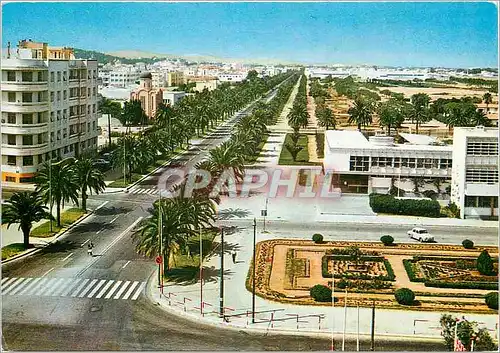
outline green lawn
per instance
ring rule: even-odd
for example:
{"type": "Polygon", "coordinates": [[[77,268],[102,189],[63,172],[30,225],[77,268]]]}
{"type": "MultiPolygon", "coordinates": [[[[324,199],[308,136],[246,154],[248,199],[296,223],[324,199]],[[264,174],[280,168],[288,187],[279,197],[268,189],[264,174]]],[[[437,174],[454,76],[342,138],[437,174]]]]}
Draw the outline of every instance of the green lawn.
{"type": "MultiPolygon", "coordinates": [[[[199,276],[200,253],[199,250],[199,236],[194,236],[189,239],[188,244],[190,255],[182,253],[176,253],[171,258],[171,267],[169,271],[165,273],[165,279],[176,282],[194,282],[199,276]]],[[[213,248],[213,241],[218,231],[208,230],[202,231],[202,238],[203,258],[210,254],[213,248]]]]}
{"type": "Polygon", "coordinates": [[[125,187],[139,180],[142,176],[141,174],[133,173],[132,174],[132,182],[129,183],[129,182],[127,179],[124,184],[123,176],[120,178],[109,184],[108,187],[112,187],[119,188],[125,187]]]}
{"type": "Polygon", "coordinates": [[[52,222],[52,228],[54,230],[50,233],[50,221],[46,221],[46,222],[37,227],[32,230],[30,236],[43,238],[50,237],[57,233],[62,229],[67,227],[73,223],[85,214],[81,209],[77,208],[71,208],[61,213],[61,227],[58,227],[55,221],[52,222]]]}
{"type": "Polygon", "coordinates": [[[25,251],[24,244],[22,243],[14,243],[8,245],[4,247],[2,247],[2,251],[1,260],[5,260],[18,254],[24,251],[25,251]]]}
{"type": "Polygon", "coordinates": [[[316,135],[317,154],[317,155],[320,159],[324,158],[324,133],[319,133],[317,134],[316,135]]]}
{"type": "Polygon", "coordinates": [[[288,151],[284,145],[288,143],[292,143],[290,136],[292,134],[287,134],[285,140],[282,150],[280,155],[278,165],[315,165],[318,163],[309,162],[308,143],[308,138],[306,134],[301,134],[298,141],[298,145],[304,148],[299,152],[297,156],[296,161],[294,161],[291,155],[288,151]]]}

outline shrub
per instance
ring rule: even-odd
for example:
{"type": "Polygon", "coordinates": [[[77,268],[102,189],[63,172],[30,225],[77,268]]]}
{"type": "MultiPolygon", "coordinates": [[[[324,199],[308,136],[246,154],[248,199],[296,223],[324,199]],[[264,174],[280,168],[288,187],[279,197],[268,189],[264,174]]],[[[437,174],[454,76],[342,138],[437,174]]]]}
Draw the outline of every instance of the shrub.
{"type": "Polygon", "coordinates": [[[493,309],[498,310],[498,292],[491,292],[485,295],[485,302],[489,308],[493,309]]]}
{"type": "Polygon", "coordinates": [[[337,287],[341,289],[344,289],[348,287],[349,282],[344,279],[342,279],[338,282],[337,283],[337,287]]]}
{"type": "Polygon", "coordinates": [[[316,301],[321,302],[327,302],[332,300],[332,291],[329,287],[322,285],[316,285],[310,289],[310,294],[312,298],[316,301]]]}
{"type": "Polygon", "coordinates": [[[382,213],[417,216],[431,217],[440,218],[441,210],[439,202],[432,200],[397,199],[390,195],[374,194],[370,194],[369,201],[370,206],[375,213],[382,213]]]}
{"type": "Polygon", "coordinates": [[[438,196],[438,193],[436,191],[432,190],[426,190],[421,193],[427,198],[429,198],[433,200],[436,200],[438,196]]]}
{"type": "Polygon", "coordinates": [[[463,247],[466,249],[473,249],[474,247],[474,242],[468,239],[465,239],[462,243],[463,247]]]}
{"type": "Polygon", "coordinates": [[[487,250],[483,250],[477,259],[477,269],[481,274],[486,275],[491,275],[493,272],[493,262],[487,250]]]}
{"type": "Polygon", "coordinates": [[[316,244],[324,242],[323,241],[323,236],[321,234],[317,233],[312,236],[312,239],[316,244]]]}
{"type": "Polygon", "coordinates": [[[415,299],[415,295],[413,291],[407,288],[401,288],[395,291],[395,298],[398,303],[404,305],[411,305],[413,304],[415,299]]]}
{"type": "Polygon", "coordinates": [[[383,235],[380,239],[380,240],[385,246],[389,246],[393,244],[394,240],[394,238],[392,236],[388,235],[383,235]]]}

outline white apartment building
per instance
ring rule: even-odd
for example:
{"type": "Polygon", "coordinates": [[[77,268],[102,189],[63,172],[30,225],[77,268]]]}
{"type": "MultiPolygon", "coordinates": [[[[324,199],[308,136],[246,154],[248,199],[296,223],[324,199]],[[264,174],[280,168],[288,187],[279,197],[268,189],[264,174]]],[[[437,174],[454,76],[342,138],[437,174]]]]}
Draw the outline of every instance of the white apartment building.
{"type": "Polygon", "coordinates": [[[241,73],[222,73],[217,76],[219,81],[222,82],[239,82],[243,81],[246,77],[246,75],[241,73]]]}
{"type": "Polygon", "coordinates": [[[2,173],[2,182],[30,183],[42,163],[52,158],[64,158],[78,155],[85,150],[96,149],[98,132],[97,123],[99,117],[97,92],[98,66],[96,60],[75,60],[71,48],[49,48],[46,43],[29,42],[20,42],[21,47],[14,53],[10,53],[10,47],[2,58],[1,77],[1,89],[2,101],[1,105],[2,173]],[[63,50],[66,56],[56,55],[63,50]]]}
{"type": "Polygon", "coordinates": [[[323,166],[325,170],[333,173],[332,187],[339,188],[344,192],[363,193],[388,193],[392,182],[400,189],[411,192],[413,188],[412,179],[419,177],[430,182],[434,178],[440,178],[445,182],[451,178],[452,170],[452,146],[437,146],[417,144],[395,144],[392,136],[373,136],[368,139],[359,131],[352,131],[326,130],[325,134],[323,166]]]}
{"type": "Polygon", "coordinates": [[[498,198],[499,194],[498,171],[498,128],[492,128],[477,127],[473,128],[454,128],[453,145],[453,173],[451,189],[451,199],[460,209],[460,214],[461,218],[483,218],[498,217],[498,198]]]}
{"type": "Polygon", "coordinates": [[[99,78],[101,78],[103,86],[126,87],[136,83],[139,79],[141,71],[131,66],[124,66],[120,67],[117,67],[113,69],[104,69],[101,71],[99,71],[99,78]]]}
{"type": "Polygon", "coordinates": [[[163,103],[166,105],[173,106],[179,101],[187,95],[184,91],[166,91],[164,90],[162,94],[163,94],[163,103]]]}

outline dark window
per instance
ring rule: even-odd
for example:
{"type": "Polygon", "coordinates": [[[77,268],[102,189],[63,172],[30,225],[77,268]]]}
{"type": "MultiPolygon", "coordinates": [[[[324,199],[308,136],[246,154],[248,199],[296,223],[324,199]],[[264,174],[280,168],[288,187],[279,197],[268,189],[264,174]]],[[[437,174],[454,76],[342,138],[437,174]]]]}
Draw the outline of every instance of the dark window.
{"type": "Polygon", "coordinates": [[[25,82],[33,82],[33,73],[31,72],[22,72],[22,81],[25,82]]]}
{"type": "Polygon", "coordinates": [[[23,135],[23,146],[29,146],[33,145],[33,136],[31,135],[23,135]]]}
{"type": "Polygon", "coordinates": [[[8,145],[16,145],[16,135],[12,135],[11,134],[7,135],[8,137],[8,145]]]}
{"type": "Polygon", "coordinates": [[[23,114],[22,117],[22,123],[25,124],[33,124],[33,114],[23,114]]]}
{"type": "Polygon", "coordinates": [[[8,113],[7,116],[7,122],[10,124],[16,124],[16,114],[14,113],[8,113]]]}
{"type": "Polygon", "coordinates": [[[15,166],[17,164],[16,161],[16,156],[7,156],[7,164],[11,166],[15,166]]]}
{"type": "Polygon", "coordinates": [[[477,197],[475,196],[466,196],[465,199],[465,207],[477,207],[477,197]]]}
{"type": "Polygon", "coordinates": [[[25,92],[27,93],[22,93],[22,98],[23,102],[32,102],[33,94],[30,92],[25,92]]]}
{"type": "Polygon", "coordinates": [[[20,183],[32,183],[34,180],[34,178],[32,177],[21,177],[20,179],[20,183]]]}
{"type": "Polygon", "coordinates": [[[16,93],[14,92],[8,92],[8,102],[15,102],[16,100],[16,93]]]}
{"type": "Polygon", "coordinates": [[[15,71],[7,71],[7,81],[11,81],[11,82],[16,80],[16,75],[15,71]]]}
{"type": "Polygon", "coordinates": [[[33,156],[23,156],[23,166],[33,166],[33,156]]]}

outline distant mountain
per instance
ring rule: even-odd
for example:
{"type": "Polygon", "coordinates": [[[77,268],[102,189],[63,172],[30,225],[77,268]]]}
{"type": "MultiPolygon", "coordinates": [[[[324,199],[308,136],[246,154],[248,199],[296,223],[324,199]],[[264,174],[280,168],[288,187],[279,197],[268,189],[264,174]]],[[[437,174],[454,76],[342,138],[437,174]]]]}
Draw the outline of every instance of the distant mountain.
{"type": "Polygon", "coordinates": [[[142,59],[136,58],[132,58],[116,55],[107,54],[95,51],[75,48],[74,51],[75,57],[78,59],[95,59],[100,63],[105,64],[113,62],[117,60],[125,64],[132,64],[140,62],[152,63],[161,59],[147,58],[142,59]]]}

